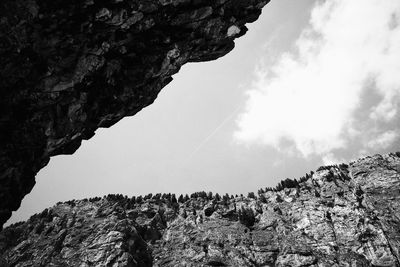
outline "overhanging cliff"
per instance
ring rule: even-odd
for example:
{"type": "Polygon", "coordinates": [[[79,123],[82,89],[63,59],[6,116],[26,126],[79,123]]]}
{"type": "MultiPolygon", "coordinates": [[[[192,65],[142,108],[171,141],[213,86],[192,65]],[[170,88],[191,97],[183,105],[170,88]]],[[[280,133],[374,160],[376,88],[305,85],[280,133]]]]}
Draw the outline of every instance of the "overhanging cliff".
{"type": "Polygon", "coordinates": [[[154,101],[161,89],[172,80],[171,76],[179,71],[184,63],[213,60],[226,54],[234,47],[234,39],[246,33],[245,23],[256,21],[261,12],[261,8],[270,0],[45,0],[1,0],[0,5],[0,217],[0,227],[19,206],[22,199],[34,186],[36,173],[48,163],[51,156],[62,154],[71,154],[80,146],[81,141],[91,138],[98,127],[109,127],[124,117],[133,115],[154,101]]]}

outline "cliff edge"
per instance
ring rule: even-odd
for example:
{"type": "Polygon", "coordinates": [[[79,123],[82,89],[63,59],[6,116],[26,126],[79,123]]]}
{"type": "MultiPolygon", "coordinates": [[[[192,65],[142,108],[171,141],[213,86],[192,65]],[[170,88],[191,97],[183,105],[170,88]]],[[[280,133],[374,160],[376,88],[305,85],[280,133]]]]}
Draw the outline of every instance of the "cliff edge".
{"type": "Polygon", "coordinates": [[[234,48],[234,39],[245,34],[246,30],[245,24],[257,20],[262,8],[270,0],[56,0],[1,0],[0,5],[0,215],[0,228],[10,216],[12,211],[18,208],[22,199],[34,186],[36,173],[48,163],[51,156],[62,154],[71,154],[80,146],[81,141],[91,138],[98,127],[109,127],[124,117],[133,115],[154,101],[161,89],[172,80],[171,76],[179,71],[184,63],[213,60],[226,54],[234,48]]]}

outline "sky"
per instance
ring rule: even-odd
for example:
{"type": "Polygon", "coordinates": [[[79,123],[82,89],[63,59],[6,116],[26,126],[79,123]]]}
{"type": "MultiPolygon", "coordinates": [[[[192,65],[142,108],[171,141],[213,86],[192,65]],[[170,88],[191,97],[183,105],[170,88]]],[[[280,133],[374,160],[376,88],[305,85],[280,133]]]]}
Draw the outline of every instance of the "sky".
{"type": "Polygon", "coordinates": [[[116,193],[130,196],[161,192],[181,194],[202,191],[235,194],[246,193],[274,185],[284,178],[298,178],[322,165],[346,162],[366,155],[399,151],[400,74],[400,2],[396,0],[320,0],[272,0],[263,10],[262,14],[256,22],[248,25],[248,33],[236,41],[236,47],[232,52],[216,61],[185,64],[170,84],[163,89],[155,102],[132,117],[125,118],[109,129],[99,129],[93,138],[84,142],[74,155],[53,157],[48,166],[41,170],[36,178],[36,184],[31,193],[25,197],[19,209],[6,224],[24,220],[57,202],[116,193]]]}

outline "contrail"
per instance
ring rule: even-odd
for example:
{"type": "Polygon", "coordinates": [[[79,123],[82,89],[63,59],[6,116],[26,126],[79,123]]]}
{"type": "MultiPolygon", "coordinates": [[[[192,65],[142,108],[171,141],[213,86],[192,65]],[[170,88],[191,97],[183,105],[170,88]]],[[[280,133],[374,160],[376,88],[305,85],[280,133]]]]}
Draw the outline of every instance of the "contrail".
{"type": "Polygon", "coordinates": [[[199,144],[196,148],[188,157],[188,159],[192,158],[212,137],[225,125],[225,123],[229,121],[240,108],[241,106],[239,105],[236,109],[219,124],[204,140],[199,144]]]}

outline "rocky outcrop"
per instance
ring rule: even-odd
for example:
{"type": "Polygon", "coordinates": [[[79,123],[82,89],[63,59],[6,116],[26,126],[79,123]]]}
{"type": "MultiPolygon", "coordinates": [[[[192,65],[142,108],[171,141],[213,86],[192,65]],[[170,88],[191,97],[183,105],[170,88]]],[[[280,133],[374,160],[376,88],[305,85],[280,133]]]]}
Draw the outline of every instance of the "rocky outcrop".
{"type": "Polygon", "coordinates": [[[400,195],[400,153],[381,156],[377,155],[361,159],[349,164],[322,167],[301,179],[284,181],[275,189],[260,190],[257,196],[223,196],[208,194],[203,192],[177,198],[170,194],[128,198],[121,195],[110,195],[106,197],[60,203],[32,217],[26,222],[16,224],[5,229],[0,235],[0,252],[3,256],[1,266],[400,266],[400,195]]]}
{"type": "Polygon", "coordinates": [[[80,145],[82,140],[90,139],[98,127],[109,127],[124,117],[133,115],[154,101],[161,89],[172,80],[171,76],[185,63],[212,60],[224,55],[234,48],[233,40],[246,32],[245,24],[256,20],[261,12],[261,8],[270,0],[56,0],[1,0],[0,5],[0,215],[0,227],[19,206],[21,200],[33,187],[36,173],[49,162],[49,157],[60,154],[72,154],[80,145]]]}

